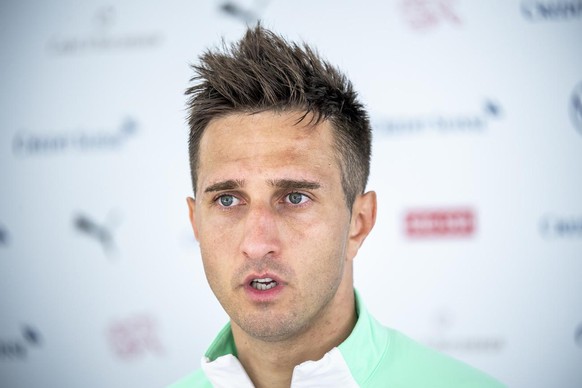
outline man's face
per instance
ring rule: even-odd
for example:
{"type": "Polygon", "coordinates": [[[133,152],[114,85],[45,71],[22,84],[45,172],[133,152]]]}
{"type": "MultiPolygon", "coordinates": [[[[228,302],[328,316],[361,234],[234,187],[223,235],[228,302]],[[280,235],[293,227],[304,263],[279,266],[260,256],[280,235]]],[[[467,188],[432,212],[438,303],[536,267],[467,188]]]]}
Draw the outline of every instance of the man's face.
{"type": "Polygon", "coordinates": [[[201,139],[196,200],[190,202],[193,227],[200,246],[206,276],[213,291],[232,321],[250,336],[268,341],[288,339],[329,318],[328,310],[336,301],[338,288],[352,292],[350,233],[350,212],[346,209],[339,165],[334,152],[331,125],[327,121],[315,126],[297,122],[300,113],[284,113],[265,112],[257,114],[233,114],[211,121],[201,139]]]}

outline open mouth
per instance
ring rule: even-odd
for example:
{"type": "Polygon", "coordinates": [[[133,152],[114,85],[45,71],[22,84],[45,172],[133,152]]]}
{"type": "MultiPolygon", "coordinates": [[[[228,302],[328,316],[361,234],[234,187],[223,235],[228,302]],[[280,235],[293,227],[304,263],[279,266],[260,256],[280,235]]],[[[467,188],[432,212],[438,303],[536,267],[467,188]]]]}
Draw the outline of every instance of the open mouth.
{"type": "Polygon", "coordinates": [[[268,290],[278,285],[278,283],[272,279],[270,278],[263,278],[261,279],[254,279],[250,282],[250,286],[255,289],[263,291],[268,290]]]}

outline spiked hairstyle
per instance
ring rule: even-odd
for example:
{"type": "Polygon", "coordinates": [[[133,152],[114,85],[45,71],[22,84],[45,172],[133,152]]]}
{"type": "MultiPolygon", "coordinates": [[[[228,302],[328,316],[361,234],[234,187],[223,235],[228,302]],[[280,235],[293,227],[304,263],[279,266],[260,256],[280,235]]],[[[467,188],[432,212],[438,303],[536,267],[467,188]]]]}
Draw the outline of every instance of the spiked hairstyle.
{"type": "Polygon", "coordinates": [[[196,75],[190,80],[195,84],[187,89],[190,133],[189,140],[189,155],[194,194],[196,193],[199,144],[205,129],[212,119],[235,113],[256,113],[269,110],[280,112],[300,111],[304,113],[299,122],[309,116],[312,123],[316,124],[325,120],[330,120],[334,133],[335,150],[341,169],[342,185],[349,210],[357,195],[364,192],[369,174],[371,149],[371,129],[368,116],[351,83],[338,69],[320,57],[317,52],[307,45],[289,42],[282,37],[257,24],[255,28],[249,28],[243,38],[229,46],[224,43],[221,49],[207,51],[200,56],[200,63],[192,66],[196,75]]]}

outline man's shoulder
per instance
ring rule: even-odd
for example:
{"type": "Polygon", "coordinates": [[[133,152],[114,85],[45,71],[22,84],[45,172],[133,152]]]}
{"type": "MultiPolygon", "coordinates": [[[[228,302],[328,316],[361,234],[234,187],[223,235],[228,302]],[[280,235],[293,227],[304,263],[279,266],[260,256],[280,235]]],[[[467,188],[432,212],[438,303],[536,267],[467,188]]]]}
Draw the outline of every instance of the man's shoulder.
{"type": "Polygon", "coordinates": [[[436,388],[454,387],[479,388],[496,388],[504,386],[493,378],[471,366],[422,344],[393,329],[385,328],[389,333],[389,342],[381,362],[371,379],[378,381],[386,379],[396,386],[419,387],[430,386],[436,388]]]}
{"type": "Polygon", "coordinates": [[[351,334],[339,347],[344,359],[356,381],[363,387],[383,387],[388,386],[414,388],[420,387],[443,388],[496,388],[504,386],[477,369],[428,347],[391,328],[386,327],[369,314],[356,291],[356,309],[358,313],[358,320],[351,334]]]}
{"type": "Polygon", "coordinates": [[[212,385],[202,370],[203,369],[199,369],[188,376],[169,386],[166,388],[212,388],[212,385]]]}

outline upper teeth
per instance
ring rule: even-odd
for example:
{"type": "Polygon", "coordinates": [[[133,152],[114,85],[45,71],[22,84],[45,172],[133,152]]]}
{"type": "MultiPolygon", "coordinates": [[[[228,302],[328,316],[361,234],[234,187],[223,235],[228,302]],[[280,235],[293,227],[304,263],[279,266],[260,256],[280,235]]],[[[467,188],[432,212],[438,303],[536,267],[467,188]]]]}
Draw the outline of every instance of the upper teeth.
{"type": "Polygon", "coordinates": [[[265,278],[263,279],[253,279],[253,282],[268,283],[272,282],[274,280],[270,278],[265,278]]]}
{"type": "Polygon", "coordinates": [[[277,282],[270,278],[265,278],[263,279],[253,279],[251,283],[251,286],[256,289],[261,290],[267,290],[272,288],[276,286],[277,282]]]}

